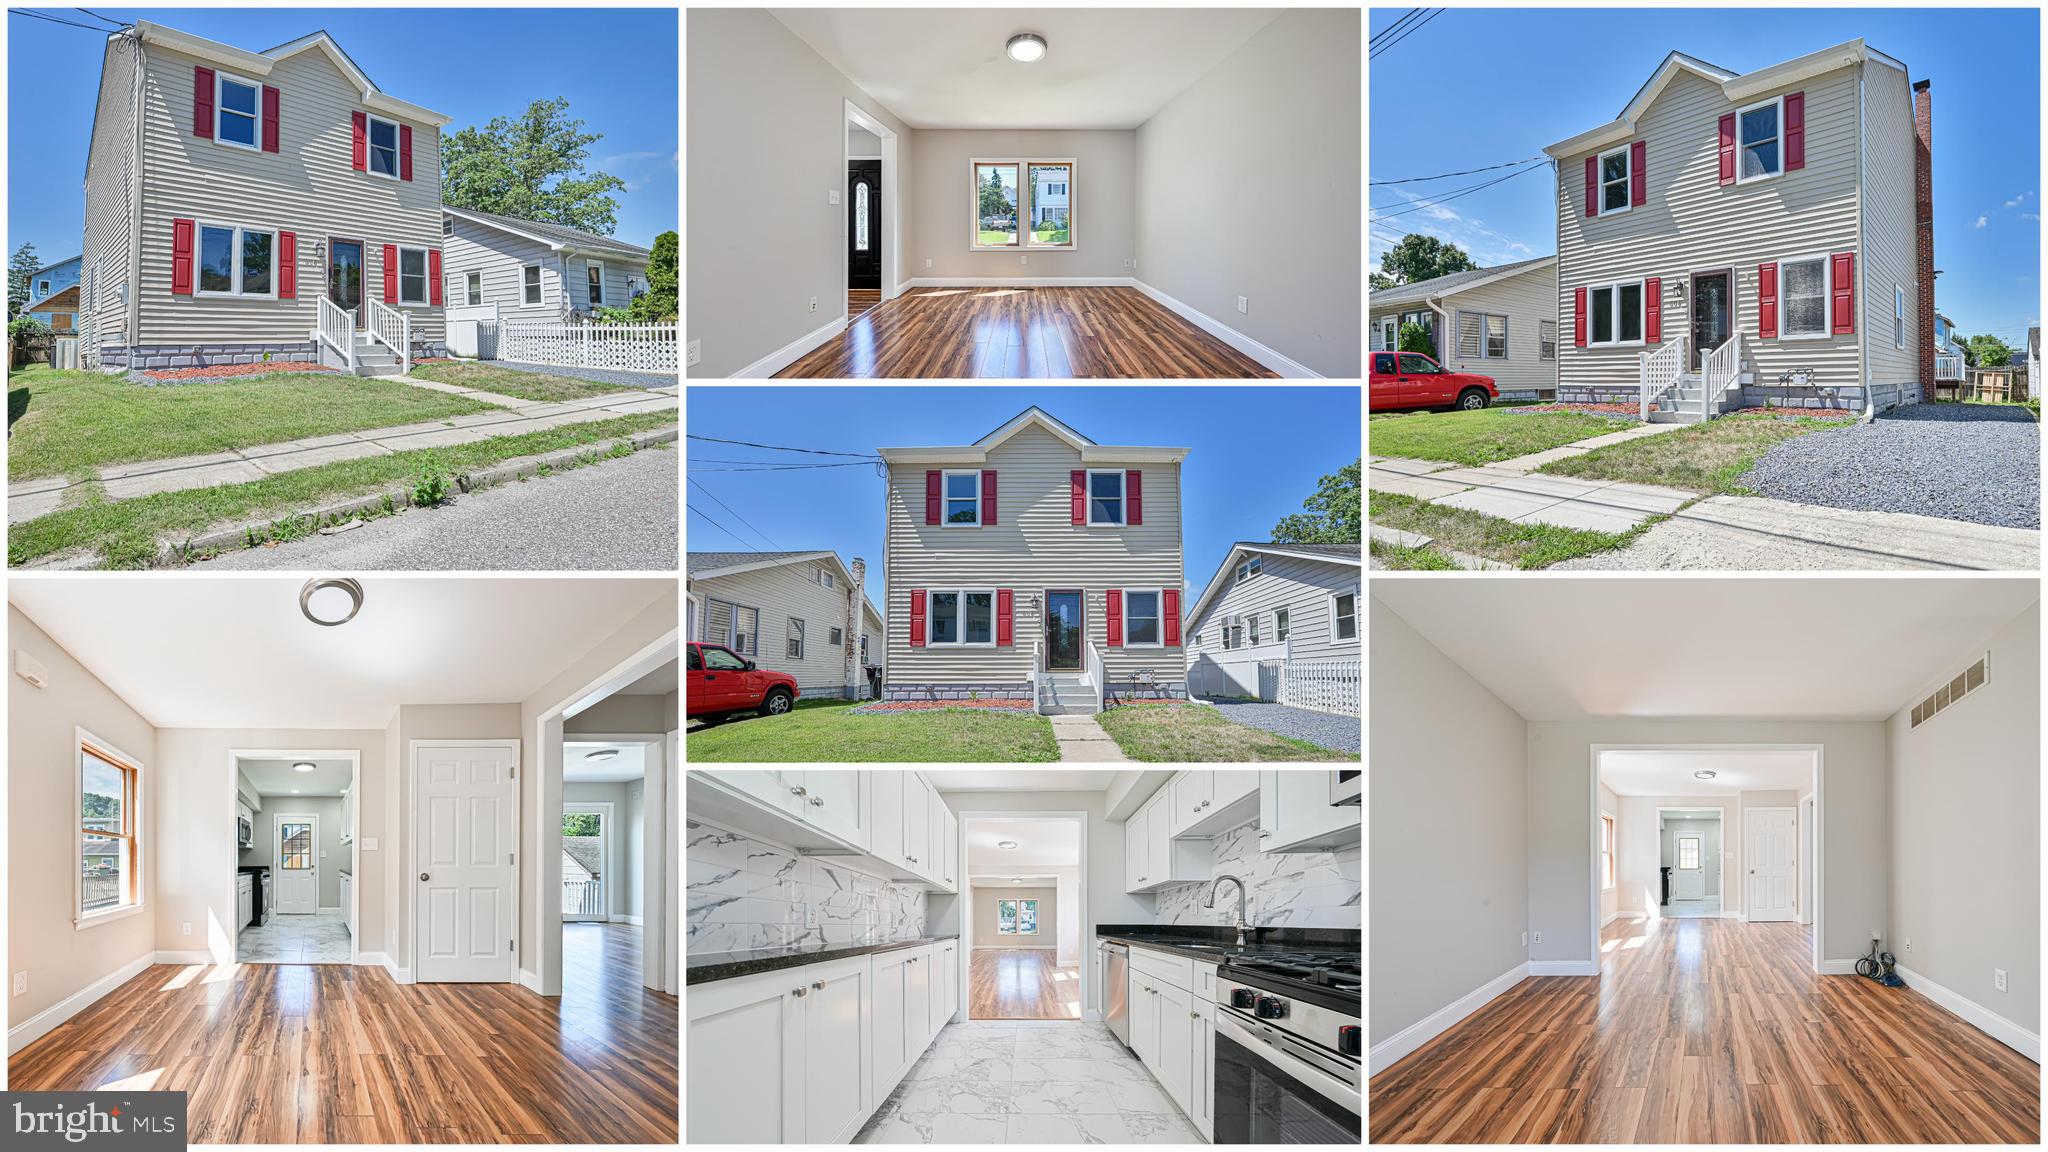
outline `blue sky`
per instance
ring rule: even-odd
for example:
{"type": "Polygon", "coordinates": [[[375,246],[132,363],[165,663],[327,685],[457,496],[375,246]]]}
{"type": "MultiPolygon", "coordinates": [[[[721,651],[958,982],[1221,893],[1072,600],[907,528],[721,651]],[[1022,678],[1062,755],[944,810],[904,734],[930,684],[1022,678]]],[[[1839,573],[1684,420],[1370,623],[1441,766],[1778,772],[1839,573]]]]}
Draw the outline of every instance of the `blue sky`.
{"type": "MultiPolygon", "coordinates": [[[[123,24],[140,18],[256,52],[324,28],[383,91],[452,117],[447,132],[485,124],[495,116],[517,117],[536,98],[566,97],[571,114],[604,138],[591,146],[587,167],[627,179],[630,189],[612,194],[619,204],[617,237],[644,246],[678,222],[678,40],[676,11],[657,9],[139,9],[95,7],[91,10],[123,24]],[[509,67],[513,60],[531,61],[536,67],[509,67]]],[[[83,174],[105,44],[103,35],[15,14],[8,15],[9,252],[28,240],[44,258],[59,259],[79,253],[83,222],[83,174]]],[[[79,23],[94,23],[74,9],[35,10],[79,23]]]]}
{"type": "MultiPolygon", "coordinates": [[[[1542,156],[1541,148],[1612,120],[1672,49],[1737,72],[1751,71],[1859,37],[1907,65],[1913,80],[1932,80],[1937,303],[1965,335],[1991,333],[2018,347],[2040,315],[2040,233],[2039,14],[2033,9],[1629,9],[1589,10],[1449,9],[1370,61],[1370,181],[1430,175],[1542,156]],[[1445,61],[1455,62],[1455,83],[1445,83],[1445,61]],[[1598,65],[1586,52],[1598,45],[1598,65]]],[[[1411,196],[1447,195],[1509,171],[1370,189],[1375,233],[1394,238],[1413,230],[1456,241],[1483,267],[1555,252],[1554,175],[1541,168],[1447,203],[1379,221],[1380,209],[1400,211],[1411,196]]],[[[1368,22],[1374,35],[1398,21],[1407,8],[1373,8],[1368,22]]],[[[1391,244],[1375,234],[1368,249],[1373,270],[1391,244]]]]}
{"type": "MultiPolygon", "coordinates": [[[[1231,542],[1265,539],[1280,517],[1300,511],[1321,478],[1360,458],[1359,391],[1354,387],[1175,388],[1171,387],[729,387],[691,386],[686,401],[689,434],[838,452],[869,453],[880,447],[969,444],[1035,404],[1099,443],[1188,447],[1183,467],[1183,547],[1187,581],[1198,589],[1211,577],[1231,542]]],[[[711,461],[829,462],[833,459],[694,441],[688,441],[686,545],[691,551],[835,549],[843,558],[864,557],[874,581],[882,564],[883,480],[870,465],[799,471],[718,472],[735,465],[711,461]]]]}

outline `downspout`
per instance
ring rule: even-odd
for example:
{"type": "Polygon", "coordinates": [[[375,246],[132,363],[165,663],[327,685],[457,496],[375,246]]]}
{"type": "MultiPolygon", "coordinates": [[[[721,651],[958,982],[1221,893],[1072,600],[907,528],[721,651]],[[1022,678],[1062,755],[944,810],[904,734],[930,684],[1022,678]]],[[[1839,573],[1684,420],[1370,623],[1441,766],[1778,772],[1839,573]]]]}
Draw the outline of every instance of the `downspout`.
{"type": "Polygon", "coordinates": [[[1865,240],[1868,228],[1868,180],[1867,115],[1865,92],[1869,64],[1867,58],[1858,65],[1858,121],[1859,143],[1858,225],[1856,263],[1864,282],[1864,291],[1855,295],[1859,305],[1865,310],[1864,322],[1857,325],[1859,350],[1859,369],[1864,390],[1865,405],[1859,421],[1868,424],[1877,415],[1872,374],[1868,362],[1869,334],[1868,311],[1869,267],[1865,258],[1865,240]]]}
{"type": "Polygon", "coordinates": [[[131,84],[131,117],[133,129],[129,162],[133,173],[130,209],[130,238],[128,246],[128,267],[124,285],[125,355],[128,369],[135,366],[134,350],[140,338],[140,260],[143,187],[143,131],[142,94],[146,57],[146,47],[140,33],[133,33],[136,55],[131,84]]]}

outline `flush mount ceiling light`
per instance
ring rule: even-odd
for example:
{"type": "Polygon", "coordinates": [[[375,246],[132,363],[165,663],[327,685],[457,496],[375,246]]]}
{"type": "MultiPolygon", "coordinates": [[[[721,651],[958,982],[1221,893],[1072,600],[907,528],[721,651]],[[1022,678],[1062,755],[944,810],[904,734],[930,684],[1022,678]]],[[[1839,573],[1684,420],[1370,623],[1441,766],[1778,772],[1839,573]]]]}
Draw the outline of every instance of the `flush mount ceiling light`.
{"type": "Polygon", "coordinates": [[[584,759],[587,762],[610,760],[618,756],[620,752],[616,749],[606,748],[594,750],[585,754],[584,759]]]}
{"type": "Polygon", "coordinates": [[[1010,38],[1006,45],[1006,52],[1012,60],[1022,63],[1032,63],[1042,58],[1047,50],[1046,40],[1034,33],[1021,33],[1010,38]]]}
{"type": "Polygon", "coordinates": [[[315,770],[315,764],[308,762],[296,762],[291,766],[295,771],[302,772],[311,772],[315,770]]]}
{"type": "Polygon", "coordinates": [[[1024,880],[1016,878],[1012,878],[1012,884],[1022,884],[1024,880]]]}
{"type": "Polygon", "coordinates": [[[301,591],[299,601],[302,612],[312,623],[329,627],[341,625],[351,621],[363,605],[363,591],[361,585],[352,578],[317,578],[306,582],[301,591]]]}
{"type": "Polygon", "coordinates": [[[1013,850],[1018,847],[1018,842],[1011,840],[999,841],[998,846],[1000,849],[1013,850]]]}
{"type": "Polygon", "coordinates": [[[1694,773],[1695,778],[1703,780],[1710,780],[1716,777],[1717,773],[1712,770],[1699,770],[1694,773]]]}

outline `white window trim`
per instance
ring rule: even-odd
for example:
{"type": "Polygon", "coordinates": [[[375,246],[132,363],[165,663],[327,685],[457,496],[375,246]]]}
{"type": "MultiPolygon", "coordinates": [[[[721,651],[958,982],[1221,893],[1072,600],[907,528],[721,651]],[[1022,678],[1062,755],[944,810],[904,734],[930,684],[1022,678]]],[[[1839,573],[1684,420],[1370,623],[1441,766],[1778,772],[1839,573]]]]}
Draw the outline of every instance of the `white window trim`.
{"type": "Polygon", "coordinates": [[[1736,109],[1735,150],[1736,184],[1742,184],[1763,181],[1783,175],[1786,167],[1785,126],[1783,99],[1782,95],[1757,102],[1736,109]],[[1778,147],[1778,166],[1775,171],[1749,176],[1743,175],[1745,143],[1742,132],[1743,114],[1768,105],[1776,105],[1776,134],[1774,138],[1778,147]]]}
{"type": "Polygon", "coordinates": [[[1089,528],[1128,528],[1129,514],[1129,503],[1128,478],[1124,469],[1088,469],[1086,473],[1084,484],[1085,516],[1085,526],[1089,528]],[[1118,503],[1119,521],[1097,521],[1094,516],[1093,478],[1098,475],[1116,475],[1120,485],[1118,503]]]}
{"type": "Polygon", "coordinates": [[[1905,293],[1902,286],[1895,284],[1895,348],[1902,351],[1905,347],[1905,339],[1906,323],[1905,318],[1906,304],[1905,293]]]}
{"type": "Polygon", "coordinates": [[[1458,354],[1456,359],[1505,360],[1509,359],[1507,339],[1511,327],[1509,317],[1503,313],[1491,313],[1460,310],[1457,314],[1458,322],[1458,342],[1462,344],[1462,336],[1467,318],[1474,318],[1478,321],[1479,351],[1476,356],[1465,356],[1460,348],[1454,349],[1458,354]],[[1488,321],[1496,315],[1503,320],[1504,345],[1502,354],[1495,356],[1489,353],[1488,321]]]}
{"type": "Polygon", "coordinates": [[[1602,891],[1615,891],[1618,887],[1618,821],[1613,813],[1601,808],[1600,815],[1605,822],[1602,828],[1602,843],[1601,856],[1606,866],[1602,868],[1602,891]]]}
{"type": "Polygon", "coordinates": [[[1633,171],[1632,141],[1597,154],[1595,170],[1596,178],[1595,194],[1596,200],[1596,218],[1626,213],[1632,207],[1633,171]],[[1610,209],[1605,206],[1605,188],[1614,181],[1605,180],[1605,158],[1620,153],[1626,162],[1621,182],[1627,194],[1622,207],[1610,209]]]}
{"type": "Polygon", "coordinates": [[[1587,333],[1587,347],[1613,348],[1646,347],[1647,317],[1647,297],[1645,280],[1635,279],[1587,285],[1588,316],[1587,333]],[[1634,340],[1622,340],[1618,338],[1622,329],[1621,322],[1622,315],[1619,289],[1631,285],[1639,288],[1639,331],[1646,335],[1634,340]],[[1602,289],[1610,289],[1610,310],[1611,330],[1617,339],[1602,342],[1594,339],[1593,308],[1594,293],[1602,289]]]}
{"type": "Polygon", "coordinates": [[[1165,623],[1166,619],[1162,588],[1155,587],[1121,588],[1122,598],[1121,612],[1123,639],[1123,647],[1127,649],[1136,648],[1143,649],[1164,648],[1165,623]],[[1157,641],[1145,643],[1133,642],[1130,638],[1130,623],[1132,616],[1130,609],[1131,597],[1134,593],[1149,593],[1155,595],[1155,613],[1157,641]]]}
{"type": "Polygon", "coordinates": [[[585,258],[586,307],[592,309],[602,306],[611,306],[604,298],[604,280],[607,273],[606,266],[600,259],[585,258]],[[592,268],[598,272],[597,293],[594,298],[588,293],[589,273],[592,268]]]}
{"type": "Polygon", "coordinates": [[[366,174],[379,178],[402,182],[403,145],[401,125],[397,121],[366,112],[364,170],[366,174]],[[392,129],[392,171],[388,174],[379,172],[375,169],[373,159],[376,148],[374,144],[374,126],[379,123],[389,124],[392,129]]]}
{"type": "Polygon", "coordinates": [[[47,278],[42,278],[37,281],[37,295],[44,298],[50,294],[50,287],[51,281],[47,278]]]}
{"type": "Polygon", "coordinates": [[[980,471],[975,469],[949,469],[941,472],[940,499],[940,527],[945,528],[978,528],[983,526],[982,507],[983,496],[980,471]],[[948,480],[955,476],[971,476],[974,481],[975,520],[971,523],[952,523],[948,515],[948,505],[951,499],[948,494],[948,480]]]}
{"type": "Polygon", "coordinates": [[[261,152],[263,140],[262,107],[264,86],[260,82],[216,69],[215,76],[213,143],[238,150],[261,152]],[[246,145],[226,139],[220,129],[225,115],[242,115],[226,111],[223,97],[225,84],[230,82],[253,89],[255,93],[252,121],[252,144],[246,145]]]}
{"type": "Polygon", "coordinates": [[[519,288],[520,307],[540,306],[544,304],[545,291],[544,262],[533,262],[521,265],[519,288]],[[535,278],[535,299],[527,299],[526,293],[525,270],[533,269],[540,273],[535,278]]]}
{"type": "Polygon", "coordinates": [[[194,224],[194,260],[192,282],[193,296],[221,299],[277,300],[278,229],[273,227],[255,227],[217,221],[197,220],[194,224]],[[226,292],[205,290],[200,287],[201,280],[199,264],[203,251],[204,230],[208,228],[229,230],[232,234],[231,249],[234,290],[226,292]],[[243,232],[266,233],[272,237],[270,268],[271,291],[267,293],[251,293],[242,291],[243,266],[242,262],[243,232]]]}
{"type": "Polygon", "coordinates": [[[786,659],[801,661],[807,658],[807,622],[801,618],[790,617],[786,619],[785,644],[786,659]],[[787,655],[789,643],[793,640],[797,650],[794,655],[787,655]],[[794,636],[789,634],[793,628],[794,636]]]}
{"type": "Polygon", "coordinates": [[[926,634],[925,647],[972,648],[995,648],[998,629],[998,606],[996,589],[989,587],[927,588],[926,634]],[[990,639],[986,642],[971,642],[966,639],[966,598],[971,594],[987,594],[990,598],[990,639]],[[940,594],[954,594],[957,598],[958,623],[957,634],[961,639],[953,642],[940,642],[932,638],[936,596],[940,594]]]}
{"type": "Polygon", "coordinates": [[[81,727],[74,727],[73,849],[72,878],[72,918],[75,930],[81,931],[142,913],[147,910],[147,870],[148,847],[142,842],[146,832],[146,767],[143,762],[81,727]],[[78,832],[83,826],[82,802],[83,788],[83,749],[88,744],[105,751],[134,769],[136,776],[134,804],[131,825],[135,830],[135,888],[138,896],[134,904],[91,913],[81,912],[83,893],[83,861],[78,832]]]}
{"type": "Polygon", "coordinates": [[[1287,640],[1291,618],[1291,614],[1289,608],[1275,608],[1275,619],[1274,638],[1275,642],[1283,642],[1287,640]]]}
{"type": "Polygon", "coordinates": [[[839,647],[844,647],[843,628],[831,625],[828,629],[828,646],[839,647]]]}
{"type": "Polygon", "coordinates": [[[1233,569],[1233,587],[1248,581],[1262,574],[1263,570],[1263,559],[1261,554],[1255,553],[1249,555],[1233,569]]]}
{"type": "Polygon", "coordinates": [[[481,305],[483,301],[482,275],[480,270],[472,270],[462,274],[464,286],[464,300],[466,305],[473,306],[481,305]]]}
{"type": "Polygon", "coordinates": [[[1558,322],[1547,320],[1539,320],[1539,362],[1552,362],[1557,360],[1558,338],[1558,322]],[[1542,329],[1542,325],[1549,325],[1549,338],[1545,340],[1542,329]],[[1548,343],[1548,353],[1544,351],[1544,343],[1548,343]]]}
{"type": "Polygon", "coordinates": [[[396,245],[398,299],[393,306],[403,308],[431,308],[431,249],[423,246],[407,245],[396,245]],[[407,301],[404,296],[406,278],[403,271],[403,257],[407,251],[416,251],[422,254],[423,261],[421,279],[423,297],[418,301],[407,301]]]}
{"type": "Polygon", "coordinates": [[[1259,632],[1259,614],[1255,612],[1247,615],[1248,637],[1250,645],[1256,647],[1261,643],[1259,632]]]}
{"type": "Polygon", "coordinates": [[[1326,600],[1329,636],[1332,643],[1341,643],[1359,639],[1357,616],[1358,610],[1358,586],[1354,584],[1346,587],[1332,589],[1327,593],[1326,600]],[[1353,634],[1347,638],[1339,635],[1336,605],[1338,597],[1348,595],[1353,599],[1353,611],[1351,615],[1353,622],[1353,634]]]}
{"type": "Polygon", "coordinates": [[[1819,253],[1777,260],[1777,340],[1807,341],[1832,339],[1832,259],[1830,253],[1819,253]],[[1787,306],[1789,301],[1788,280],[1785,269],[1787,264],[1808,262],[1818,260],[1822,268],[1821,288],[1822,322],[1819,332],[1802,334],[1790,334],[1787,324],[1787,306]]]}
{"type": "Polygon", "coordinates": [[[969,205],[969,251],[985,252],[1072,251],[1078,249],[1077,198],[1072,186],[1077,182],[1078,163],[1075,158],[1040,157],[1032,159],[1020,159],[1009,157],[970,157],[969,205]],[[1015,165],[1018,173],[1018,243],[1009,245],[984,245],[980,243],[978,170],[981,165],[1015,165]],[[1066,165],[1068,173],[1066,199],[1068,244],[1041,244],[1031,240],[1030,217],[1033,207],[1030,197],[1030,170],[1033,165],[1066,165]]]}

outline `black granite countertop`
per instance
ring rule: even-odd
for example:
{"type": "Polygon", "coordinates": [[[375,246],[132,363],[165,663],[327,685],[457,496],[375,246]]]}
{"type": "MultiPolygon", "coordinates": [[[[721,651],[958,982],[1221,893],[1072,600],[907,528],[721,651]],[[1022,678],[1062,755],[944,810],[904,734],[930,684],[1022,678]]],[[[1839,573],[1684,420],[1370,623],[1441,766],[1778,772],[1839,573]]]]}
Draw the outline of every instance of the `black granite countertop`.
{"type": "Polygon", "coordinates": [[[821,944],[691,955],[686,957],[686,985],[693,985],[862,955],[916,947],[958,938],[957,933],[872,944],[821,944]]]}
{"type": "Polygon", "coordinates": [[[270,871],[270,866],[259,864],[253,865],[247,864],[237,865],[237,873],[247,873],[266,872],[270,871]]]}
{"type": "Polygon", "coordinates": [[[1287,928],[1246,928],[1246,946],[1241,950],[1236,947],[1237,928],[1228,926],[1175,925],[1098,925],[1094,934],[1098,937],[1215,964],[1238,956],[1284,953],[1330,953],[1358,955],[1362,947],[1362,932],[1349,929],[1287,928]]]}

